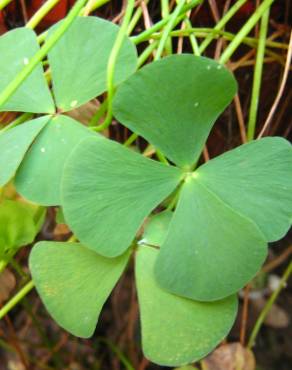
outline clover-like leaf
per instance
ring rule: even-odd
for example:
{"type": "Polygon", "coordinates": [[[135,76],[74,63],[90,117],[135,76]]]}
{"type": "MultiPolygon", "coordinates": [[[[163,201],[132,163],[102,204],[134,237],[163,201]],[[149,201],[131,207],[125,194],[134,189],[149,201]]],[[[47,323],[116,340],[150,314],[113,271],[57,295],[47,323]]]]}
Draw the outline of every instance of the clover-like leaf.
{"type": "Polygon", "coordinates": [[[201,185],[196,172],[187,178],[182,188],[178,205],[176,209],[165,240],[161,248],[155,269],[157,280],[162,287],[173,293],[201,301],[210,301],[223,298],[236,292],[248,282],[256,273],[266,257],[267,251],[267,246],[263,235],[253,222],[235,211],[201,185]]]}
{"type": "Polygon", "coordinates": [[[198,302],[176,296],[165,291],[157,285],[154,275],[154,265],[159,251],[150,247],[145,246],[138,249],[136,257],[136,279],[141,318],[143,351],[146,357],[155,363],[166,366],[178,366],[194,362],[207,355],[229,332],[236,316],[237,310],[237,300],[235,296],[232,296],[220,301],[212,302],[198,302]]]}
{"type": "Polygon", "coordinates": [[[9,130],[3,133],[0,132],[0,186],[5,185],[15,174],[20,164],[33,141],[50,119],[50,116],[44,116],[24,123],[9,130]]]}
{"type": "Polygon", "coordinates": [[[63,172],[64,164],[66,160],[76,145],[83,139],[91,135],[96,136],[98,135],[71,118],[63,115],[59,115],[52,118],[38,136],[26,155],[19,168],[15,178],[15,183],[17,191],[23,196],[33,202],[44,205],[60,205],[60,185],[63,172]]]}
{"type": "Polygon", "coordinates": [[[33,210],[27,205],[16,201],[6,200],[0,203],[0,259],[9,258],[11,252],[15,251],[20,247],[30,243],[33,241],[38,231],[38,225],[35,223],[33,210]]]}
{"type": "Polygon", "coordinates": [[[292,145],[286,140],[279,137],[267,137],[239,146],[239,147],[213,159],[202,166],[196,171],[198,176],[197,180],[204,185],[224,202],[237,211],[254,221],[265,236],[267,241],[274,241],[279,239],[285,235],[290,227],[292,220],[292,145]]]}
{"type": "Polygon", "coordinates": [[[236,83],[232,73],[216,62],[207,58],[185,54],[169,56],[144,67],[119,86],[114,99],[113,109],[115,117],[128,128],[142,136],[159,149],[173,162],[182,167],[191,165],[196,162],[200,154],[211,129],[218,116],[230,102],[236,92],[236,83]],[[188,76],[186,79],[181,76],[188,76]]]}
{"type": "MultiPolygon", "coordinates": [[[[20,71],[28,64],[30,59],[39,49],[39,45],[35,33],[31,30],[27,28],[18,28],[4,34],[0,38],[0,90],[4,90],[20,71]]],[[[51,95],[45,78],[43,74],[43,69],[41,63],[39,64],[20,86],[7,102],[0,107],[0,111],[17,111],[39,113],[53,113],[55,110],[53,100],[51,95]]]]}
{"type": "Polygon", "coordinates": [[[29,261],[33,279],[37,290],[48,311],[57,323],[62,327],[71,333],[77,336],[86,338],[92,335],[95,329],[101,309],[116,283],[126,266],[129,255],[129,251],[117,258],[111,259],[103,257],[77,243],[38,242],[32,250],[29,261]]]}
{"type": "MultiPolygon", "coordinates": [[[[103,19],[96,17],[78,17],[68,30],[51,50],[48,55],[49,62],[51,69],[53,85],[53,90],[57,106],[63,111],[68,111],[81,105],[104,92],[107,85],[107,65],[110,54],[119,29],[116,25],[103,19]]],[[[117,84],[123,81],[136,70],[137,62],[137,54],[134,44],[126,37],[119,54],[115,68],[114,83],[117,84]]],[[[53,27],[53,30],[61,25],[62,21],[53,27]]]]}
{"type": "Polygon", "coordinates": [[[81,242],[88,247],[105,256],[111,257],[119,255],[127,249],[144,220],[155,207],[174,190],[183,175],[178,168],[165,165],[149,159],[126,148],[115,142],[105,139],[88,138],[82,141],[76,148],[66,163],[63,178],[63,198],[62,203],[64,210],[65,219],[81,242]]]}

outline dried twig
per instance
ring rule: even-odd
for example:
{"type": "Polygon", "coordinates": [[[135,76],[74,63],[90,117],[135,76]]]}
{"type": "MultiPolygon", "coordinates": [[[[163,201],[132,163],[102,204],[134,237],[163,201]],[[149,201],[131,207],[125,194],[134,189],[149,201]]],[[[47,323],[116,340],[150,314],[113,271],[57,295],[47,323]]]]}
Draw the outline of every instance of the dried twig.
{"type": "Polygon", "coordinates": [[[278,93],[277,94],[274,102],[267,118],[264,124],[262,129],[257,137],[258,139],[262,137],[269,125],[273,117],[278,106],[280,100],[283,94],[284,90],[287,80],[288,77],[292,54],[292,33],[291,31],[287,56],[284,71],[283,76],[278,93]]]}

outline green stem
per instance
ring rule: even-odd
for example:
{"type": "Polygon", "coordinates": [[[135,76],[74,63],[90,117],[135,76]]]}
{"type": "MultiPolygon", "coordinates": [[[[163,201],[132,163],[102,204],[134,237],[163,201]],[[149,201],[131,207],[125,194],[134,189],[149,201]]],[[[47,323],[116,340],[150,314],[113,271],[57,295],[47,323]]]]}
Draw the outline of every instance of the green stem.
{"type": "Polygon", "coordinates": [[[179,15],[181,12],[186,0],[180,0],[177,5],[168,22],[165,28],[162,33],[162,34],[157,50],[154,60],[157,60],[161,58],[164,49],[171,31],[174,27],[177,19],[179,15]]]}
{"type": "Polygon", "coordinates": [[[183,181],[176,190],[168,205],[167,206],[166,210],[171,211],[175,208],[177,203],[179,199],[179,196],[183,185],[183,181]]]}
{"type": "MultiPolygon", "coordinates": [[[[189,34],[189,38],[193,51],[194,55],[200,56],[201,55],[197,40],[194,34],[192,33],[189,34]]],[[[184,21],[186,25],[188,28],[192,28],[192,25],[190,20],[187,16],[184,21]]]]}
{"type": "Polygon", "coordinates": [[[4,90],[0,95],[0,107],[6,103],[7,101],[17,89],[26,78],[31,74],[34,69],[47,54],[51,49],[57,42],[66,31],[78,15],[83,6],[88,0],[77,0],[75,4],[64,20],[61,26],[57,28],[53,34],[48,38],[44,44],[36,54],[31,58],[29,63],[23,68],[21,72],[16,75],[16,76],[4,90]]]}
{"type": "Polygon", "coordinates": [[[23,271],[19,263],[13,258],[11,258],[9,262],[9,263],[21,278],[26,279],[28,278],[28,274],[23,271]]]}
{"type": "Polygon", "coordinates": [[[95,130],[97,128],[96,126],[101,118],[103,117],[106,112],[107,108],[108,101],[106,98],[101,104],[97,110],[91,118],[89,123],[88,125],[91,129],[95,130]]]}
{"type": "MultiPolygon", "coordinates": [[[[111,0],[96,0],[94,4],[92,4],[90,8],[90,12],[92,12],[110,1],[111,0]]],[[[44,32],[38,36],[38,42],[41,43],[44,41],[48,34],[48,32],[46,31],[44,32]]],[[[84,13],[86,9],[86,6],[85,6],[80,10],[79,15],[80,16],[84,16],[84,13]]]]}
{"type": "Polygon", "coordinates": [[[1,10],[5,7],[11,2],[13,1],[11,0],[0,0],[0,10],[1,10]]]}
{"type": "MultiPolygon", "coordinates": [[[[140,7],[138,7],[135,12],[128,26],[127,33],[128,36],[132,33],[138,22],[141,17],[142,13],[142,8],[140,7]]],[[[149,1],[150,0],[146,0],[145,3],[147,5],[149,1]]]]}
{"type": "Polygon", "coordinates": [[[167,0],[161,0],[161,11],[162,19],[164,19],[164,18],[169,16],[170,12],[169,5],[169,1],[167,0]]]}
{"type": "MultiPolygon", "coordinates": [[[[161,11],[162,19],[163,19],[169,16],[170,12],[169,5],[169,0],[161,0],[161,11]]],[[[165,44],[165,49],[167,54],[172,54],[172,44],[171,37],[168,37],[165,44]]]]}
{"type": "Polygon", "coordinates": [[[9,262],[8,260],[1,260],[0,263],[0,274],[3,272],[9,262]]]}
{"type": "MultiPolygon", "coordinates": [[[[105,99],[94,115],[92,117],[89,123],[89,125],[93,130],[97,129],[96,125],[97,125],[100,119],[106,112],[108,101],[109,100],[105,99]]],[[[140,18],[142,14],[142,10],[140,6],[135,12],[129,23],[127,30],[127,35],[130,35],[135,27],[140,18]]],[[[146,1],[147,4],[149,0],[146,1]]],[[[106,0],[101,0],[104,1],[106,0]]]]}
{"type": "MultiPolygon", "coordinates": [[[[172,12],[171,14],[155,24],[151,27],[138,35],[131,38],[132,41],[136,44],[138,44],[150,38],[152,34],[158,31],[168,23],[171,18],[173,14],[172,12]]],[[[183,19],[185,17],[185,13],[192,8],[202,2],[202,0],[192,0],[181,9],[181,13],[179,14],[181,17],[179,20],[183,19]]]]}
{"type": "Polygon", "coordinates": [[[219,61],[221,64],[225,64],[230,58],[235,51],[239,46],[244,38],[246,37],[262,16],[271,5],[274,1],[275,0],[264,0],[245,24],[237,34],[233,40],[228,46],[223,53],[219,61]]]}
{"type": "Polygon", "coordinates": [[[32,280],[26,284],[20,291],[3,306],[0,310],[0,320],[24,298],[34,287],[34,283],[32,280]]]}
{"type": "Polygon", "coordinates": [[[161,151],[155,148],[156,155],[158,159],[161,163],[165,163],[163,164],[169,165],[169,162],[168,161],[161,151]]]}
{"type": "Polygon", "coordinates": [[[133,0],[128,0],[128,1],[125,13],[122,24],[120,28],[112,50],[109,59],[107,69],[107,94],[108,108],[106,117],[104,121],[101,125],[97,127],[97,131],[101,131],[107,128],[111,124],[112,118],[112,103],[114,92],[114,78],[115,66],[122,44],[127,33],[127,29],[131,19],[132,14],[134,9],[135,1],[133,0]]]}
{"type": "Polygon", "coordinates": [[[131,145],[138,137],[138,134],[134,133],[132,133],[128,139],[122,144],[126,147],[127,147],[131,145]]]}
{"type": "Polygon", "coordinates": [[[138,68],[142,66],[147,60],[152,53],[157,47],[159,42],[157,39],[150,44],[145,49],[140,55],[138,59],[138,68]]]}
{"type": "MultiPolygon", "coordinates": [[[[157,50],[154,60],[159,60],[165,47],[167,40],[168,37],[172,29],[177,23],[180,14],[185,4],[185,0],[180,0],[180,1],[177,5],[174,11],[170,16],[169,20],[162,34],[157,50]]],[[[163,164],[169,165],[169,163],[164,155],[160,151],[156,149],[156,155],[160,162],[165,163],[163,164]]],[[[197,3],[199,2],[198,0],[197,3]]]]}
{"type": "Polygon", "coordinates": [[[226,13],[220,20],[213,29],[214,33],[213,31],[202,43],[199,48],[200,53],[201,55],[212,41],[216,32],[217,31],[222,30],[226,24],[242,6],[247,0],[238,0],[226,13]]]}
{"type": "Polygon", "coordinates": [[[266,41],[268,29],[270,8],[268,8],[263,15],[261,20],[259,36],[259,41],[257,50],[256,61],[254,71],[252,92],[250,109],[249,110],[249,116],[248,125],[247,140],[249,141],[254,139],[255,131],[259,100],[262,77],[263,66],[264,62],[265,50],[266,41]]]}
{"type": "Polygon", "coordinates": [[[12,249],[8,251],[5,256],[1,261],[0,259],[0,274],[1,274],[9,263],[10,263],[14,256],[17,251],[18,250],[12,249]]]}
{"type": "MultiPolygon", "coordinates": [[[[90,11],[91,12],[92,12],[103,5],[109,2],[111,0],[98,0],[91,6],[90,11]]],[[[79,15],[82,16],[83,16],[84,10],[87,8],[85,7],[80,11],[79,15]]]]}
{"type": "Polygon", "coordinates": [[[292,262],[290,262],[281,279],[278,287],[273,293],[270,297],[265,306],[261,312],[257,320],[250,337],[248,344],[248,348],[252,348],[254,346],[256,338],[261,327],[266,317],[277,298],[282,289],[284,288],[289,277],[292,271],[292,262]]]}
{"type": "MultiPolygon", "coordinates": [[[[188,37],[192,34],[196,35],[198,37],[208,37],[210,33],[214,34],[213,38],[217,38],[221,36],[228,40],[232,41],[236,36],[235,34],[225,31],[219,30],[215,31],[211,28],[195,28],[188,28],[181,30],[177,30],[171,31],[170,35],[173,37],[179,37],[183,36],[188,37]]],[[[273,48],[288,50],[288,44],[267,40],[266,41],[266,46],[273,48]]],[[[258,39],[251,37],[243,37],[242,42],[249,46],[253,47],[257,47],[258,43],[258,39]]],[[[151,35],[151,38],[155,40],[160,40],[162,33],[157,32],[151,35]]]]}
{"type": "Polygon", "coordinates": [[[60,2],[60,0],[47,0],[34,14],[30,20],[26,23],[26,27],[29,28],[34,29],[48,13],[56,4],[60,2]]]}
{"type": "Polygon", "coordinates": [[[110,341],[101,337],[100,337],[96,339],[105,344],[111,349],[113,353],[115,353],[125,368],[127,370],[135,370],[131,363],[130,362],[120,349],[110,341]]]}

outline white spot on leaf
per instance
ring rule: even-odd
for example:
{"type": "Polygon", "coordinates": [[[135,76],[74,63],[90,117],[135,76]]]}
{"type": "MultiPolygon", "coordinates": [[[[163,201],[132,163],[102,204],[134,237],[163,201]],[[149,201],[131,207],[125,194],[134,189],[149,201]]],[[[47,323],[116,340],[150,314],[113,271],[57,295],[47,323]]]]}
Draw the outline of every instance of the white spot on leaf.
{"type": "Polygon", "coordinates": [[[70,105],[72,108],[76,106],[78,102],[77,100],[73,100],[70,104],[70,105]]]}

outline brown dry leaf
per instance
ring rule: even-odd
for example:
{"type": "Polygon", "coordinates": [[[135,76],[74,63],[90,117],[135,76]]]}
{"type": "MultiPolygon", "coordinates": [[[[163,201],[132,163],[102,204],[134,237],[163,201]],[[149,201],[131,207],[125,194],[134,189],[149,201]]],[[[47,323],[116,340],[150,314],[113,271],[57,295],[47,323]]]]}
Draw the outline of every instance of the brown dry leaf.
{"type": "Polygon", "coordinates": [[[25,370],[25,368],[23,364],[18,360],[9,360],[8,363],[8,370],[25,370]]]}
{"type": "Polygon", "coordinates": [[[245,348],[239,343],[233,343],[224,345],[218,348],[211,354],[205,358],[202,362],[203,370],[255,370],[255,359],[253,354],[250,350],[245,348]]]}
{"type": "Polygon", "coordinates": [[[16,280],[13,274],[7,269],[5,269],[0,275],[0,306],[4,302],[9,298],[10,294],[15,287],[16,283],[16,280]]]}
{"type": "MultiPolygon", "coordinates": [[[[273,328],[285,328],[289,326],[290,320],[288,313],[283,309],[281,307],[274,303],[271,308],[264,321],[265,324],[273,328]]],[[[266,304],[267,300],[266,298],[259,297],[258,299],[254,300],[251,301],[257,312],[260,313],[266,304]]]]}
{"type": "Polygon", "coordinates": [[[65,114],[78,121],[84,124],[88,124],[93,115],[95,114],[100,105],[99,100],[95,99],[71,111],[65,113],[65,114]]]}
{"type": "Polygon", "coordinates": [[[64,240],[64,238],[68,236],[69,233],[70,235],[70,230],[66,224],[57,224],[55,228],[53,233],[54,235],[54,239],[60,241],[64,240]]]}

